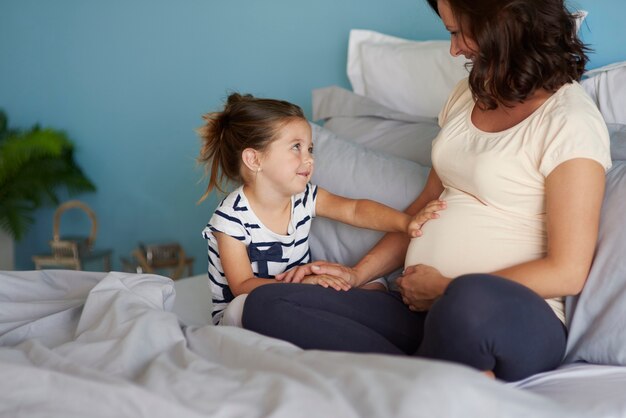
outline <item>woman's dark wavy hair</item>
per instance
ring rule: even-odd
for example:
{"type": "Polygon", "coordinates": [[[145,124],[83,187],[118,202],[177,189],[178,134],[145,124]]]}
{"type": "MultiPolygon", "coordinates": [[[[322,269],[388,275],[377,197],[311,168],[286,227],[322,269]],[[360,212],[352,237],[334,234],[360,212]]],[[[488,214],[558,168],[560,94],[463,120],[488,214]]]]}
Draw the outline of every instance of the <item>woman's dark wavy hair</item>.
{"type": "MultiPolygon", "coordinates": [[[[586,53],[590,51],[577,37],[575,16],[567,10],[563,0],[447,0],[455,16],[462,34],[473,39],[478,49],[469,76],[470,87],[476,101],[483,109],[494,109],[503,103],[524,102],[536,89],[543,88],[553,93],[566,83],[580,80],[588,59],[586,53]]],[[[427,0],[432,9],[438,13],[437,0],[427,0]]]]}

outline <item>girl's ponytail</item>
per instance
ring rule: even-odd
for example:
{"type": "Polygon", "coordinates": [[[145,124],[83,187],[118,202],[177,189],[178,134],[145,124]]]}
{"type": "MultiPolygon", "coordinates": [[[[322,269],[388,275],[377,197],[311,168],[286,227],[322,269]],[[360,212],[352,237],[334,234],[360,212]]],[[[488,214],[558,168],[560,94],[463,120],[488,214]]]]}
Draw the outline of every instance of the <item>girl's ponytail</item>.
{"type": "Polygon", "coordinates": [[[205,176],[209,176],[209,183],[207,189],[198,202],[204,201],[211,191],[215,189],[223,191],[220,186],[224,177],[224,170],[221,169],[223,157],[223,151],[222,142],[224,129],[223,116],[223,112],[214,112],[203,115],[205,125],[196,130],[202,140],[200,155],[198,158],[198,163],[203,164],[205,168],[205,176]]]}
{"type": "Polygon", "coordinates": [[[231,93],[228,98],[223,111],[204,114],[205,125],[199,128],[197,132],[201,138],[202,144],[198,163],[205,165],[205,176],[209,176],[209,182],[207,188],[199,202],[203,201],[215,188],[223,193],[224,180],[240,183],[244,182],[241,171],[243,149],[250,148],[260,151],[264,151],[271,141],[275,138],[278,131],[284,124],[294,119],[306,120],[300,107],[285,101],[271,99],[257,98],[247,94],[231,93]]]}

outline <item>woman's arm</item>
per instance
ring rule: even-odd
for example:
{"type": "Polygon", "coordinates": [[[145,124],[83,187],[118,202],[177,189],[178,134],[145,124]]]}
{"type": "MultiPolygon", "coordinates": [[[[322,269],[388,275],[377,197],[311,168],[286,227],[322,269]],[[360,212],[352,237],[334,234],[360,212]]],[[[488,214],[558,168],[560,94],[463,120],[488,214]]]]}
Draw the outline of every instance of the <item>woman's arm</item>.
{"type": "MultiPolygon", "coordinates": [[[[279,280],[299,282],[306,276],[314,274],[341,277],[355,287],[391,272],[403,265],[406,252],[410,239],[406,233],[388,233],[360,260],[354,268],[347,267],[342,265],[323,261],[314,262],[277,276],[279,280]]],[[[424,188],[420,194],[404,212],[413,217],[430,201],[438,199],[443,190],[443,186],[435,170],[432,168],[424,188]]]]}
{"type": "MultiPolygon", "coordinates": [[[[406,234],[394,233],[387,233],[354,267],[354,286],[358,286],[385,275],[403,266],[410,239],[406,234]]],[[[416,214],[429,202],[439,198],[444,189],[443,185],[434,168],[430,170],[427,181],[421,193],[409,206],[404,212],[412,216],[416,214]]]]}
{"type": "Polygon", "coordinates": [[[548,298],[578,294],[582,290],[590,269],[597,241],[600,214],[605,185],[605,173],[603,167],[594,160],[579,158],[566,161],[555,168],[546,178],[546,197],[547,253],[544,258],[497,271],[493,273],[525,285],[544,298],[548,298]]]}

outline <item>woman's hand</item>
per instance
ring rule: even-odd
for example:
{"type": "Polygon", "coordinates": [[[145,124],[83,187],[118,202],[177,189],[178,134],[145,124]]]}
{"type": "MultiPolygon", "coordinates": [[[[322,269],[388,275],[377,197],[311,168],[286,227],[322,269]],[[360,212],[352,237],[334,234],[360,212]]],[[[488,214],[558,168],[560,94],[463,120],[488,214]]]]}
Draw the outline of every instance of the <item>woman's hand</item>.
{"type": "Polygon", "coordinates": [[[352,287],[346,281],[340,278],[332,276],[322,275],[316,276],[308,276],[302,279],[300,283],[307,284],[312,284],[321,286],[325,288],[329,288],[330,287],[338,291],[347,291],[352,287]]]}
{"type": "Polygon", "coordinates": [[[402,276],[397,279],[396,283],[399,288],[403,302],[408,305],[409,309],[413,311],[428,311],[432,305],[443,293],[451,280],[443,275],[436,269],[430,266],[419,264],[405,268],[402,276]]]}
{"type": "Polygon", "coordinates": [[[289,271],[276,275],[275,278],[277,281],[297,283],[303,282],[304,279],[309,276],[331,276],[339,279],[351,286],[356,283],[356,274],[354,269],[340,264],[327,262],[327,261],[322,260],[311,263],[295,267],[289,271]]]}

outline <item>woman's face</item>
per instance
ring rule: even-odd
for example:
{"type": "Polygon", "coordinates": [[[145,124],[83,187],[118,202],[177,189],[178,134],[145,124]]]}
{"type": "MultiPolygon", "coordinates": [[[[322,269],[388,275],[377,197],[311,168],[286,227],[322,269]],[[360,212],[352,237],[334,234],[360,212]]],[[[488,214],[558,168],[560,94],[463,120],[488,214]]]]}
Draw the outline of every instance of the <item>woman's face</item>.
{"type": "Polygon", "coordinates": [[[438,0],[437,3],[439,14],[446,28],[450,32],[451,42],[450,52],[452,56],[457,56],[462,55],[466,58],[473,61],[474,58],[478,50],[477,45],[474,40],[467,35],[462,33],[458,22],[447,0],[438,0]]]}

